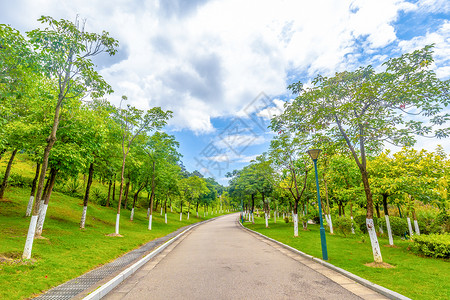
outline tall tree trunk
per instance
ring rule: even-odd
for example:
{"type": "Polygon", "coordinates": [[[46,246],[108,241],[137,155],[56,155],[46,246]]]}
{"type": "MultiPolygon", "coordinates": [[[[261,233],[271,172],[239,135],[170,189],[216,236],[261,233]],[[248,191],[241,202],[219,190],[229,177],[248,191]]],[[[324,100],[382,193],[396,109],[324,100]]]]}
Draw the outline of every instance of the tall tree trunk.
{"type": "Polygon", "coordinates": [[[45,192],[44,197],[43,205],[40,207],[39,211],[39,215],[37,223],[35,236],[38,237],[42,236],[43,227],[49,202],[51,195],[55,182],[56,176],[58,172],[58,170],[53,168],[51,168],[50,173],[50,177],[48,180],[48,185],[45,192]]]}
{"type": "Polygon", "coordinates": [[[190,203],[191,203],[189,200],[188,205],[188,209],[187,220],[189,220],[190,210],[190,203]]]}
{"type": "Polygon", "coordinates": [[[390,224],[388,208],[387,199],[388,195],[386,194],[384,194],[382,195],[383,199],[383,206],[385,217],[386,224],[386,228],[388,233],[389,243],[391,246],[394,245],[393,239],[392,232],[390,224]]]}
{"type": "Polygon", "coordinates": [[[120,215],[121,205],[123,193],[124,184],[124,176],[126,159],[126,155],[124,153],[123,157],[121,171],[120,185],[119,194],[119,198],[117,208],[116,222],[115,229],[115,234],[118,235],[119,235],[119,231],[120,215]]]}
{"type": "Polygon", "coordinates": [[[27,217],[31,215],[31,213],[33,205],[34,197],[35,199],[36,186],[39,175],[40,167],[40,163],[37,163],[36,167],[35,176],[32,182],[31,190],[30,195],[29,201],[27,206],[26,215],[27,217]]]}
{"type": "Polygon", "coordinates": [[[114,175],[113,182],[113,187],[112,198],[112,202],[116,201],[115,200],[115,196],[116,188],[115,189],[116,183],[116,175],[114,175]]]}
{"type": "Polygon", "coordinates": [[[152,163],[152,167],[153,173],[152,171],[151,189],[150,204],[149,209],[149,213],[150,213],[149,217],[149,221],[148,230],[151,230],[152,228],[152,221],[153,209],[153,205],[155,194],[155,161],[153,161],[152,163]]]}
{"type": "Polygon", "coordinates": [[[255,201],[255,194],[251,194],[252,203],[251,212],[251,219],[253,225],[254,223],[254,217],[255,201]]]}
{"type": "Polygon", "coordinates": [[[196,208],[196,213],[197,219],[199,217],[198,210],[199,206],[199,202],[197,199],[196,208]]]}
{"type": "Polygon", "coordinates": [[[87,211],[87,205],[88,203],[90,190],[93,178],[94,166],[94,162],[91,162],[89,169],[88,178],[87,182],[86,187],[83,204],[83,210],[81,219],[80,224],[80,228],[83,229],[85,228],[86,215],[87,211]]]}
{"type": "Polygon", "coordinates": [[[112,181],[110,178],[109,183],[108,190],[108,194],[107,198],[106,207],[109,207],[110,205],[111,188],[112,186],[112,181]]]}
{"type": "Polygon", "coordinates": [[[183,201],[181,198],[181,202],[180,215],[180,221],[182,221],[182,217],[183,207],[183,201]]]}
{"type": "Polygon", "coordinates": [[[417,218],[416,214],[415,209],[413,206],[411,210],[412,211],[413,221],[414,222],[415,234],[420,235],[420,231],[417,218]]]}
{"type": "Polygon", "coordinates": [[[2,200],[4,196],[4,192],[5,192],[7,186],[7,182],[9,177],[13,162],[18,149],[14,149],[8,162],[5,172],[4,176],[3,181],[0,187],[0,200],[2,200]]]}
{"type": "MultiPolygon", "coordinates": [[[[64,98],[64,94],[65,86],[60,93],[58,97],[58,102],[55,108],[54,120],[51,132],[47,140],[47,145],[44,150],[41,170],[39,178],[38,185],[35,202],[33,206],[32,216],[30,220],[30,224],[28,230],[26,241],[22,258],[25,259],[30,259],[31,257],[32,248],[35,234],[39,211],[39,206],[42,196],[43,187],[45,179],[45,175],[48,167],[48,161],[51,150],[53,146],[56,141],[56,134],[59,124],[60,111],[62,102],[64,98]]],[[[68,80],[68,76],[66,73],[66,77],[68,80]]]]}
{"type": "Polygon", "coordinates": [[[123,207],[125,209],[127,208],[127,204],[129,189],[130,185],[130,181],[128,178],[128,180],[125,187],[124,197],[125,199],[123,207]]]}

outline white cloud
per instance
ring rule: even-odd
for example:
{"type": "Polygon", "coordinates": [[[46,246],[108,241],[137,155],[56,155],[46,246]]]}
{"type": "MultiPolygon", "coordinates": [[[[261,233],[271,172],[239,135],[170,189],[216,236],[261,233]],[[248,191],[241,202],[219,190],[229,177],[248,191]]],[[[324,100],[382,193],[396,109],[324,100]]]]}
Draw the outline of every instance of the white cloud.
{"type": "MultiPolygon", "coordinates": [[[[329,0],[307,1],[288,0],[282,1],[242,1],[238,0],[216,1],[133,1],[124,0],[100,1],[85,0],[71,1],[43,0],[23,0],[16,6],[15,14],[20,24],[27,24],[30,30],[38,25],[25,20],[34,20],[44,13],[59,18],[73,19],[77,13],[87,18],[87,30],[97,32],[105,30],[120,41],[121,48],[117,59],[98,58],[110,63],[100,71],[116,92],[110,99],[117,105],[122,94],[127,94],[130,103],[142,109],[157,106],[174,111],[174,117],[169,123],[176,129],[188,128],[199,134],[215,132],[210,119],[215,117],[234,116],[263,91],[271,98],[286,93],[287,71],[314,76],[320,73],[326,75],[358,66],[362,55],[355,50],[359,47],[357,40],[364,39],[364,53],[373,53],[397,39],[393,23],[401,12],[436,5],[447,8],[446,1],[421,1],[414,5],[402,0],[359,0],[333,1],[329,0]]],[[[448,30],[440,34],[442,46],[436,48],[442,57],[448,56],[448,30]]],[[[410,46],[403,44],[402,49],[407,50],[410,46]]],[[[424,42],[418,39],[409,44],[424,42]]],[[[448,69],[443,68],[438,71],[446,73],[448,69]]],[[[14,13],[10,8],[8,14],[14,13]]]]}
{"type": "Polygon", "coordinates": [[[447,79],[450,78],[450,21],[446,20],[436,31],[430,31],[424,36],[417,36],[410,40],[404,41],[399,42],[399,46],[402,50],[402,52],[410,52],[417,49],[424,47],[426,45],[435,44],[434,51],[434,55],[435,63],[433,67],[436,71],[436,74],[441,78],[447,79]]]}

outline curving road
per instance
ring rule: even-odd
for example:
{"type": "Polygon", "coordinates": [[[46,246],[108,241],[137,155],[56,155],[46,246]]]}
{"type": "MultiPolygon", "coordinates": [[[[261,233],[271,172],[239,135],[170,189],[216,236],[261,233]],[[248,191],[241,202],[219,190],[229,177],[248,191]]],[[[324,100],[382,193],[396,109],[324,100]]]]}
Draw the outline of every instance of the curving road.
{"type": "Polygon", "coordinates": [[[384,297],[327,268],[297,255],[267,240],[243,230],[236,221],[237,214],[225,216],[197,227],[181,239],[169,247],[108,294],[104,299],[295,299],[385,299],[384,297]]]}

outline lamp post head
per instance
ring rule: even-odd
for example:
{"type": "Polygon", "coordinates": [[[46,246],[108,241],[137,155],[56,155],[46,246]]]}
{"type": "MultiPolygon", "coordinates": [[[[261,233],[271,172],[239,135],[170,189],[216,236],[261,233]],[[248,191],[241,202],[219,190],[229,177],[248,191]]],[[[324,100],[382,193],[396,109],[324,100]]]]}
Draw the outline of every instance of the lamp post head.
{"type": "Polygon", "coordinates": [[[320,154],[322,150],[320,149],[309,149],[307,152],[313,161],[318,159],[319,155],[320,154]]]}

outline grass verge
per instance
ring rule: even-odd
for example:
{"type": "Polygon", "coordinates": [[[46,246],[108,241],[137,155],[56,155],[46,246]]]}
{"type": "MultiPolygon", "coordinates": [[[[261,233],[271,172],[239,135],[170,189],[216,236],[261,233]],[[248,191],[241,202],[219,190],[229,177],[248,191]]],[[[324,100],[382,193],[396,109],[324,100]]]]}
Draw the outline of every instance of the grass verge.
{"type": "MultiPolygon", "coordinates": [[[[329,258],[328,262],[334,265],[375,283],[404,295],[413,299],[450,299],[450,266],[448,260],[419,257],[408,250],[412,242],[399,239],[394,240],[395,247],[389,247],[388,238],[379,237],[383,259],[383,261],[395,267],[393,268],[374,268],[365,265],[373,262],[372,252],[369,237],[362,235],[351,235],[346,237],[336,234],[332,235],[327,232],[326,237],[329,258]]],[[[265,228],[264,218],[255,218],[255,225],[247,222],[243,225],[249,228],[313,256],[320,258],[322,257],[319,225],[308,225],[308,231],[299,230],[299,237],[293,238],[293,223],[279,222],[275,224],[271,222],[269,228],[265,228]]]]}

